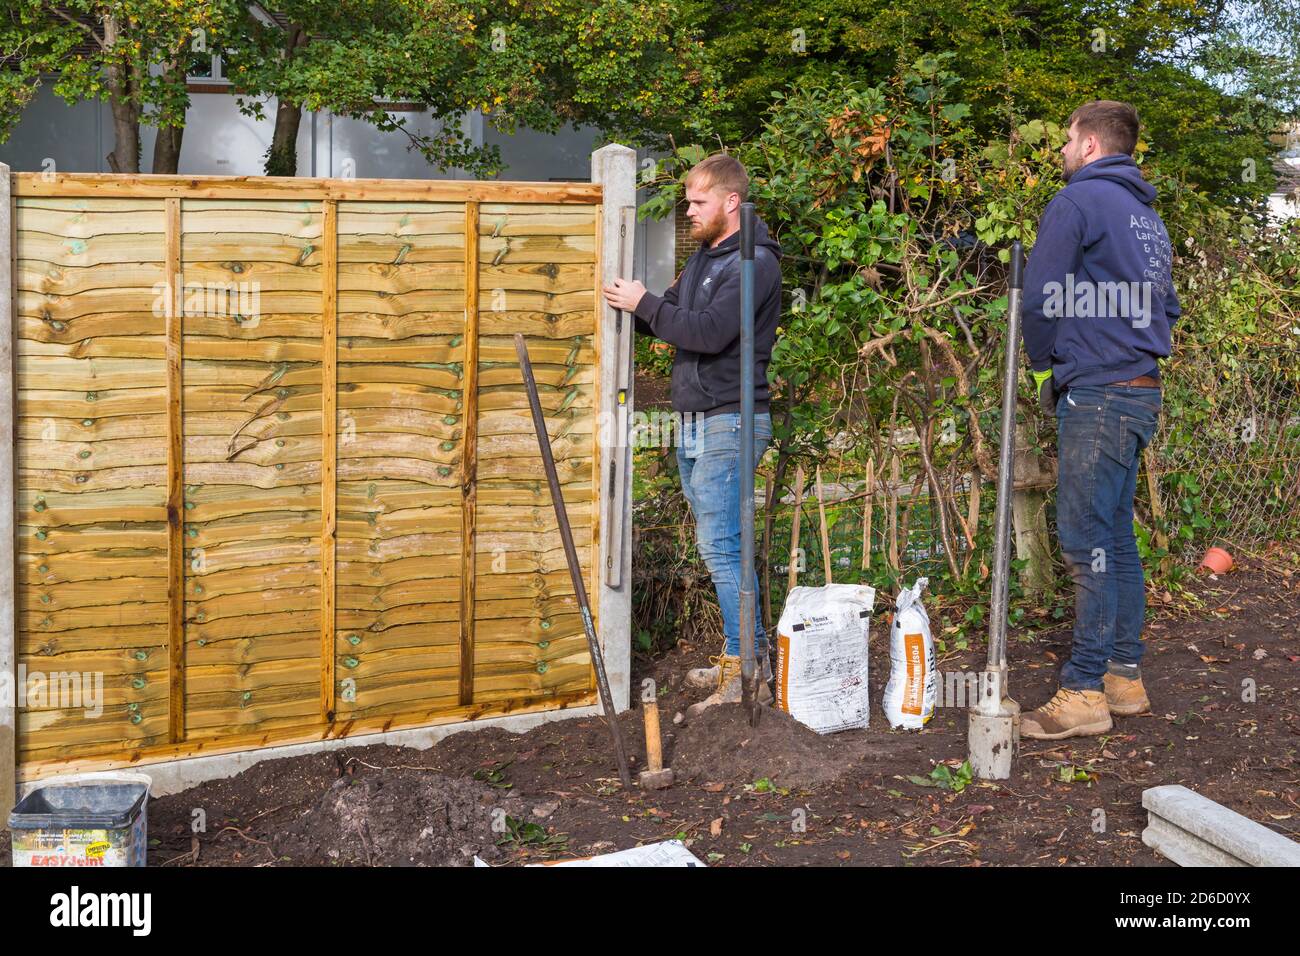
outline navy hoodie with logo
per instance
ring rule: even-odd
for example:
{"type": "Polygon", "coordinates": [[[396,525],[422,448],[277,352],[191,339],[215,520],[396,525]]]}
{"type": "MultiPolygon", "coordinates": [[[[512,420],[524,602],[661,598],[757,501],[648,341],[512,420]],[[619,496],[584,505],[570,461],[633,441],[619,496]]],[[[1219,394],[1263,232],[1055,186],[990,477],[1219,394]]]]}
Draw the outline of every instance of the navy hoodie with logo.
{"type": "MultiPolygon", "coordinates": [[[[671,380],[672,407],[679,412],[701,412],[707,416],[740,410],[740,299],[741,295],[739,237],[738,231],[711,248],[701,245],[687,262],[674,284],[661,296],[646,291],[635,310],[637,330],[677,346],[671,380]]],[[[754,276],[754,406],[756,414],[769,411],[767,370],[781,312],[781,249],[761,219],[756,218],[754,276]]]]}
{"type": "Polygon", "coordinates": [[[1158,377],[1157,359],[1170,355],[1170,332],[1181,311],[1171,278],[1172,247],[1164,224],[1151,205],[1157,194],[1129,155],[1113,153],[1078,169],[1044,210],[1024,278],[1023,338],[1034,371],[1052,370],[1056,387],[1109,384],[1147,375],[1158,377]]]}

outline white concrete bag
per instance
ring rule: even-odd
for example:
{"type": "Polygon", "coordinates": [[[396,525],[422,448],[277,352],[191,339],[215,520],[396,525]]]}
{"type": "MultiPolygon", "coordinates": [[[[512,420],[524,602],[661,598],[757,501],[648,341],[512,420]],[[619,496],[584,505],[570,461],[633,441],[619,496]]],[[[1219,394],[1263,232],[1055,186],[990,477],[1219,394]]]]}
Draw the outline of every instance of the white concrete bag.
{"type": "Polygon", "coordinates": [[[820,587],[795,587],[788,595],[778,625],[777,707],[820,734],[869,726],[868,665],[868,624],[875,597],[874,589],[866,585],[830,584],[820,587]]]}
{"type": "Polygon", "coordinates": [[[892,728],[919,729],[934,716],[937,688],[933,642],[927,614],[920,600],[920,594],[929,581],[922,576],[911,587],[902,591],[896,601],[896,611],[891,629],[891,675],[883,694],[883,708],[892,728]]]}

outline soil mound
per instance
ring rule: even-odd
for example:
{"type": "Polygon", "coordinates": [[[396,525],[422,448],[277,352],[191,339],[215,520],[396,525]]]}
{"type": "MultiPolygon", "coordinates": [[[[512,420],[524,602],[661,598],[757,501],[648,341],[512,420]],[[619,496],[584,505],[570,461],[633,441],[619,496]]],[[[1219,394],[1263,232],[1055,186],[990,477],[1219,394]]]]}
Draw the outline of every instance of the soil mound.
{"type": "Polygon", "coordinates": [[[869,747],[865,731],[848,731],[831,735],[821,735],[796,721],[784,712],[764,707],[757,728],[750,727],[741,704],[723,704],[711,708],[679,730],[674,741],[671,764],[677,778],[702,782],[769,779],[779,786],[797,789],[810,788],[833,781],[850,770],[866,753],[869,747]]]}
{"type": "Polygon", "coordinates": [[[276,840],[276,853],[295,863],[385,866],[470,866],[476,854],[488,862],[501,856],[495,842],[503,837],[507,818],[525,819],[529,807],[519,797],[507,796],[479,781],[411,770],[386,770],[361,777],[341,776],[309,810],[292,823],[276,840]]]}

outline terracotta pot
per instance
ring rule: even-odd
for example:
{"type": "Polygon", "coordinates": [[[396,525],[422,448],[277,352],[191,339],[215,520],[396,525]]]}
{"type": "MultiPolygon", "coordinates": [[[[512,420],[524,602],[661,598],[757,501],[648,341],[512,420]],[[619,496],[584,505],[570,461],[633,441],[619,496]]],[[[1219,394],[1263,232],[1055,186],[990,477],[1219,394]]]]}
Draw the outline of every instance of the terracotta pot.
{"type": "Polygon", "coordinates": [[[1233,557],[1224,549],[1217,547],[1209,547],[1203,557],[1199,568],[1204,568],[1215,574],[1224,574],[1231,570],[1234,565],[1233,557]]]}

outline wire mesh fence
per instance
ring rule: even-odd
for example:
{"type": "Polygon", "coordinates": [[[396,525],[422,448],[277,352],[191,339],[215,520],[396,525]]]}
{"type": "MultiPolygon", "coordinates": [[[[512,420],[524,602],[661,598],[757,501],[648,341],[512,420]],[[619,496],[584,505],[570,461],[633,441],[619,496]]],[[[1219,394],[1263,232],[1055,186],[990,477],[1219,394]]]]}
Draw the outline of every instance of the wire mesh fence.
{"type": "MultiPolygon", "coordinates": [[[[1239,557],[1263,553],[1273,545],[1300,542],[1300,331],[1288,339],[1258,343],[1226,353],[1194,345],[1176,354],[1162,369],[1162,411],[1156,436],[1144,452],[1135,501],[1135,530],[1148,572],[1158,585],[1192,569],[1207,548],[1217,544],[1239,557]]],[[[927,448],[937,480],[927,480],[916,430],[897,429],[902,438],[867,468],[851,447],[820,463],[824,480],[820,504],[816,491],[816,462],[803,463],[809,470],[800,505],[795,506],[795,467],[789,464],[770,516],[764,505],[774,472],[776,450],[770,450],[758,474],[756,504],[763,603],[778,617],[790,584],[863,583],[889,588],[921,575],[942,576],[947,568],[969,582],[985,578],[991,553],[995,497],[992,481],[977,479],[978,470],[969,445],[934,443],[927,448]]],[[[683,604],[692,629],[715,630],[718,623],[709,575],[695,558],[694,523],[679,492],[674,502],[661,496],[637,515],[638,546],[651,549],[638,556],[641,606],[683,604]]],[[[1040,540],[1045,551],[1040,569],[1053,589],[1066,583],[1055,542],[1055,419],[1023,415],[1018,446],[1033,449],[1028,478],[1017,470],[1018,538],[1014,558],[1025,560],[1026,541],[1040,540]]]]}
{"type": "Polygon", "coordinates": [[[1300,335],[1294,342],[1254,348],[1246,355],[1217,355],[1203,349],[1181,357],[1166,373],[1161,427],[1145,458],[1147,481],[1139,491],[1156,534],[1167,541],[1171,556],[1189,561],[1209,545],[1218,543],[1248,554],[1276,541],[1288,541],[1300,536],[1300,335]]]}

